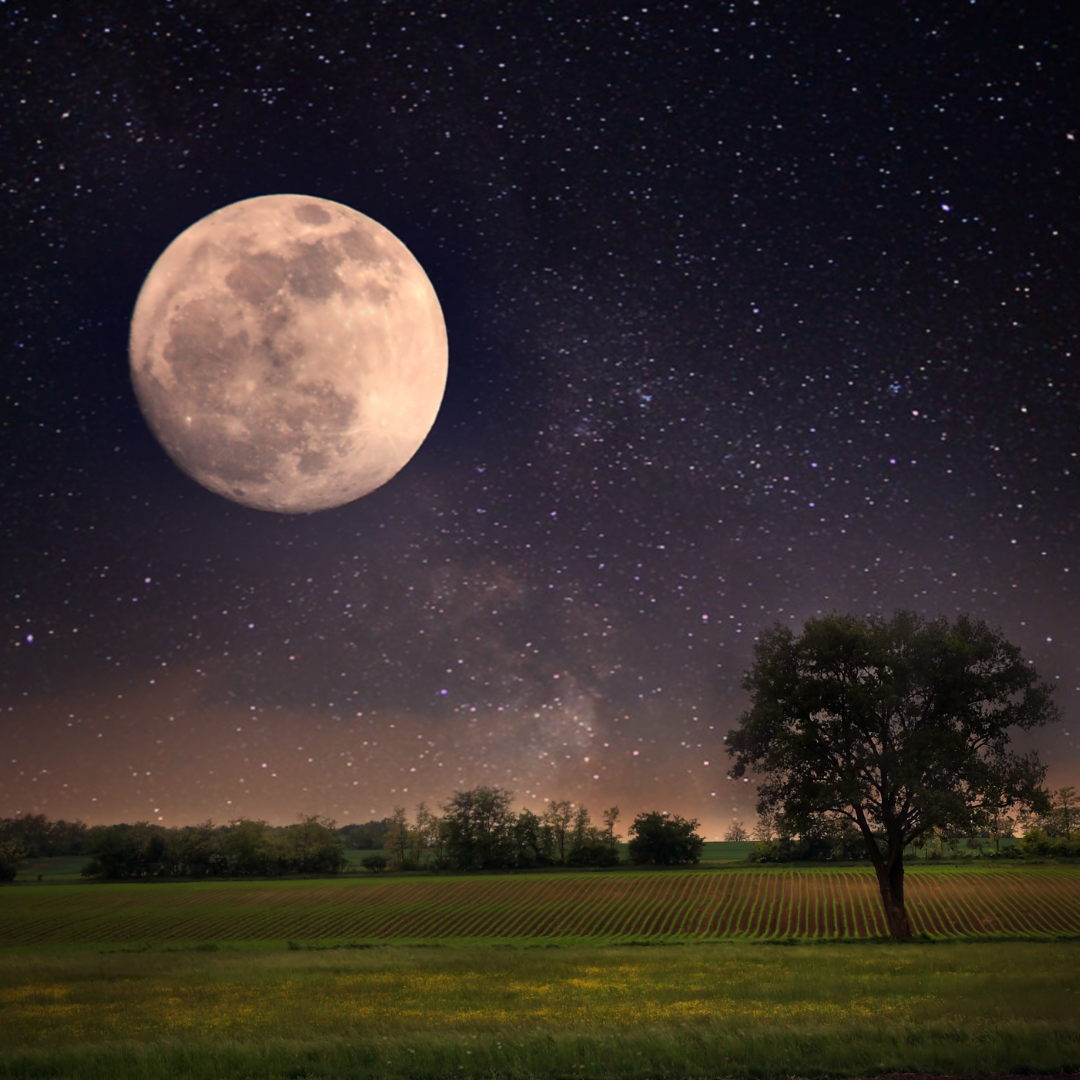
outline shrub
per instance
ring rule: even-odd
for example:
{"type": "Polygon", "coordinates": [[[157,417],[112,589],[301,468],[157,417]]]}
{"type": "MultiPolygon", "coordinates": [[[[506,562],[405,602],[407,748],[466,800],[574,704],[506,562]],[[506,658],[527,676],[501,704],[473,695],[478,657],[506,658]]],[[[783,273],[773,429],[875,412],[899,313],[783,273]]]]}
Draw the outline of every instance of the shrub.
{"type": "Polygon", "coordinates": [[[699,821],[657,811],[639,814],[630,827],[629,852],[631,860],[636,864],[673,865],[699,863],[704,839],[695,832],[699,821]]]}

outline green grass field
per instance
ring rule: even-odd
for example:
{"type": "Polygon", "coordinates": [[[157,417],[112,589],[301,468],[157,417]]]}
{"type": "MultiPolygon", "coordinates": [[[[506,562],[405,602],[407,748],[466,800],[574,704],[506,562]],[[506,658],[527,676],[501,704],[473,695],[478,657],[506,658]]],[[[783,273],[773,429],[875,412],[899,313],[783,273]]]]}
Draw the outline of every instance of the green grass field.
{"type": "Polygon", "coordinates": [[[1080,1067],[1080,1027],[1075,1023],[1080,986],[1080,946],[1010,942],[962,945],[768,947],[739,943],[685,946],[536,949],[382,947],[355,952],[187,953],[0,955],[0,1077],[77,1077],[81,1080],[151,1080],[182,1077],[447,1077],[725,1077],[862,1076],[890,1072],[937,1072],[961,1075],[1063,1070],[1080,1067]]]}
{"type": "Polygon", "coordinates": [[[80,872],[89,860],[89,856],[53,856],[25,860],[19,868],[16,879],[20,882],[31,882],[37,880],[54,882],[63,881],[70,882],[82,880],[80,872]]]}
{"type": "Polygon", "coordinates": [[[18,885],[0,890],[0,1076],[125,1080],[168,1078],[570,1078],[834,1078],[912,1072],[964,1075],[1080,1070],[1080,869],[1051,866],[931,868],[910,876],[923,911],[941,910],[936,940],[904,944],[828,939],[837,923],[827,907],[852,906],[851,868],[710,870],[131,885],[18,885]],[[1028,928],[985,927],[988,911],[1025,916],[1028,928]],[[338,933],[348,917],[381,931],[351,936],[338,933]],[[517,911],[515,934],[484,935],[517,911]],[[730,908],[730,933],[717,933],[717,915],[730,908]],[[794,926],[828,931],[824,938],[784,932],[794,926]]]}

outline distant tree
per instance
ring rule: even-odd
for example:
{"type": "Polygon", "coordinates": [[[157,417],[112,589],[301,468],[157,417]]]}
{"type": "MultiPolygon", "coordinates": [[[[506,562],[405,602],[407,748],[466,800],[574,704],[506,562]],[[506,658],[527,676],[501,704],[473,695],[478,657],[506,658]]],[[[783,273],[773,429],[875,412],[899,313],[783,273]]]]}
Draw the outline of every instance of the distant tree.
{"type": "Polygon", "coordinates": [[[591,866],[596,867],[609,867],[617,865],[620,861],[617,848],[607,843],[603,838],[602,834],[594,830],[592,835],[575,845],[568,857],[568,864],[572,866],[583,867],[591,866]]]}
{"type": "Polygon", "coordinates": [[[1012,852],[1025,856],[1067,858],[1080,858],[1080,831],[1077,827],[1077,818],[1080,814],[1077,809],[1075,788],[1068,786],[1054,790],[1051,794],[1046,807],[1039,813],[1023,816],[1022,822],[1023,836],[1012,852]]]}
{"type": "Polygon", "coordinates": [[[854,861],[867,859],[867,853],[862,836],[857,827],[850,820],[840,817],[832,817],[826,816],[823,820],[826,831],[826,837],[831,849],[826,858],[854,861]]]}
{"type": "Polygon", "coordinates": [[[620,811],[618,806],[613,806],[603,811],[602,815],[603,821],[603,837],[605,842],[614,849],[617,847],[618,839],[615,828],[620,815],[620,811]]]}
{"type": "Polygon", "coordinates": [[[517,867],[532,867],[549,864],[551,861],[545,845],[541,820],[532,810],[524,809],[518,815],[513,827],[513,846],[515,854],[514,861],[517,867]]]}
{"type": "Polygon", "coordinates": [[[510,809],[511,794],[504,789],[482,786],[470,790],[456,792],[443,809],[446,824],[448,855],[459,869],[483,869],[505,867],[513,864],[514,855],[512,834],[515,818],[510,809]]]}
{"type": "Polygon", "coordinates": [[[271,876],[279,874],[286,868],[285,851],[273,829],[264,820],[236,819],[229,824],[222,837],[222,851],[225,861],[227,873],[234,876],[271,876]]]}
{"type": "Polygon", "coordinates": [[[749,840],[749,834],[742,822],[736,819],[730,825],[724,836],[725,842],[734,842],[741,843],[749,840]]]}
{"type": "Polygon", "coordinates": [[[598,834],[592,825],[588,809],[583,805],[579,805],[575,810],[571,834],[571,849],[570,854],[572,855],[574,850],[598,838],[598,834]]]}
{"type": "Polygon", "coordinates": [[[390,826],[386,834],[383,845],[392,868],[398,870],[406,868],[409,862],[408,856],[410,839],[406,811],[404,807],[395,807],[393,814],[390,819],[390,826]]]}
{"type": "Polygon", "coordinates": [[[385,871],[389,865],[389,861],[385,855],[381,854],[371,854],[361,857],[361,864],[368,870],[375,873],[385,871]]]}
{"type": "Polygon", "coordinates": [[[24,857],[23,849],[18,840],[11,838],[0,839],[0,882],[9,882],[14,881],[21,863],[24,857]]]}
{"type": "Polygon", "coordinates": [[[87,830],[87,826],[80,820],[69,821],[61,819],[52,823],[50,834],[53,849],[52,853],[56,855],[79,855],[83,853],[87,830]]]}
{"type": "Polygon", "coordinates": [[[54,841],[53,823],[43,814],[27,814],[4,820],[2,832],[4,836],[18,842],[26,858],[47,857],[58,853],[54,841]]]}
{"type": "Polygon", "coordinates": [[[0,819],[0,841],[9,841],[17,845],[22,854],[22,858],[39,856],[44,853],[38,840],[48,822],[43,815],[18,815],[0,819]]]}
{"type": "Polygon", "coordinates": [[[389,818],[380,820],[374,820],[361,824],[351,824],[340,827],[337,831],[345,847],[351,850],[363,850],[382,849],[391,822],[389,818]]]}
{"type": "Polygon", "coordinates": [[[80,821],[51,820],[40,813],[0,819],[0,840],[12,840],[18,843],[26,858],[34,858],[64,855],[78,855],[83,853],[87,827],[80,821]]]}
{"type": "Polygon", "coordinates": [[[169,867],[168,872],[171,876],[188,876],[198,878],[219,874],[225,872],[227,861],[223,850],[222,835],[212,822],[208,820],[199,824],[168,831],[166,842],[166,854],[169,867]]]}
{"type": "Polygon", "coordinates": [[[1069,837],[1059,837],[1051,836],[1040,826],[1032,826],[1026,831],[1016,847],[1019,854],[1029,857],[1080,858],[1080,835],[1074,834],[1069,837]]]}
{"type": "Polygon", "coordinates": [[[431,832],[430,849],[431,856],[430,863],[433,869],[440,870],[446,869],[453,865],[449,853],[449,841],[450,831],[446,820],[442,817],[433,815],[431,832]]]}
{"type": "Polygon", "coordinates": [[[163,827],[145,822],[92,828],[88,834],[88,850],[92,857],[82,872],[85,876],[116,880],[158,877],[167,871],[167,833],[163,827]]]}
{"type": "Polygon", "coordinates": [[[1055,789],[1050,796],[1050,808],[1046,818],[1046,832],[1053,837],[1070,837],[1077,828],[1078,812],[1076,789],[1072,785],[1055,789]]]}
{"type": "Polygon", "coordinates": [[[0,820],[0,838],[17,843],[25,858],[35,858],[53,854],[51,839],[51,822],[42,814],[28,814],[0,820]]]}
{"type": "Polygon", "coordinates": [[[434,862],[436,849],[438,846],[441,821],[438,816],[430,811],[425,802],[420,802],[416,809],[415,823],[409,833],[410,843],[410,862],[417,867],[422,867],[430,859],[434,862]]]}
{"type": "Polygon", "coordinates": [[[346,850],[358,850],[367,846],[356,841],[362,838],[366,838],[364,831],[365,827],[358,824],[347,824],[337,829],[338,835],[342,842],[346,850]]]}
{"type": "Polygon", "coordinates": [[[544,865],[554,865],[558,860],[554,829],[550,820],[545,814],[538,817],[538,838],[541,855],[539,862],[544,865]]]}
{"type": "Polygon", "coordinates": [[[1001,840],[1005,838],[1012,838],[1015,834],[1015,821],[1011,816],[1000,810],[993,810],[988,814],[987,833],[994,843],[995,855],[1001,855],[1001,840]]]}
{"type": "Polygon", "coordinates": [[[828,815],[819,815],[805,820],[797,830],[781,813],[772,817],[772,839],[758,842],[749,856],[752,861],[771,862],[854,860],[865,858],[866,854],[861,835],[849,821],[828,815]]]}
{"type": "Polygon", "coordinates": [[[339,873],[345,863],[343,845],[335,832],[335,821],[316,815],[302,815],[298,824],[290,826],[284,830],[284,858],[287,869],[300,873],[333,874],[339,873]]]}
{"type": "Polygon", "coordinates": [[[669,865],[694,864],[699,862],[704,839],[695,832],[699,825],[699,821],[657,811],[638,814],[630,826],[628,848],[631,861],[637,864],[669,865]]]}
{"type": "Polygon", "coordinates": [[[904,901],[904,849],[938,827],[968,833],[985,826],[991,815],[1015,805],[1042,805],[1046,798],[1039,785],[1045,771],[1036,758],[1009,751],[1009,729],[1029,730],[1055,717],[1050,685],[1041,681],[1017,648],[983,623],[967,619],[925,621],[911,612],[900,612],[890,620],[834,615],[808,621],[800,638],[781,625],[761,635],[744,685],[751,695],[751,707],[726,739],[735,763],[731,775],[758,774],[758,812],[780,811],[791,828],[803,830],[822,816],[846,818],[858,829],[875,870],[890,935],[900,939],[913,934],[904,901]]]}
{"type": "Polygon", "coordinates": [[[547,806],[541,819],[543,825],[549,832],[553,848],[553,860],[563,866],[566,862],[571,844],[571,831],[574,818],[573,804],[568,801],[553,801],[547,806]]]}
{"type": "Polygon", "coordinates": [[[752,837],[754,841],[760,844],[767,844],[775,841],[777,832],[775,812],[767,812],[758,814],[753,831],[752,837]]]}

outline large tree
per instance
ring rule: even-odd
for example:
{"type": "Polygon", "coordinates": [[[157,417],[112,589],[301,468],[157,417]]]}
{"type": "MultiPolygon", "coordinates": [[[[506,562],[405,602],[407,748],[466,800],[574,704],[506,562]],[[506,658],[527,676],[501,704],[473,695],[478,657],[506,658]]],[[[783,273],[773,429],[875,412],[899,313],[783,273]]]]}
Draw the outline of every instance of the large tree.
{"type": "Polygon", "coordinates": [[[899,612],[889,620],[833,615],[807,621],[800,637],[780,625],[760,635],[745,683],[752,705],[726,739],[735,778],[750,772],[759,777],[758,810],[764,814],[779,812],[791,829],[810,829],[821,816],[847,818],[857,826],[875,870],[890,936],[901,939],[913,933],[904,904],[904,849],[936,828],[971,832],[986,825],[993,815],[1013,806],[1043,806],[1046,797],[1040,786],[1045,770],[1034,755],[1020,755],[1009,749],[1010,730],[1029,730],[1056,717],[1050,687],[1021,656],[1019,649],[983,623],[964,617],[928,621],[911,612],[899,612]]]}

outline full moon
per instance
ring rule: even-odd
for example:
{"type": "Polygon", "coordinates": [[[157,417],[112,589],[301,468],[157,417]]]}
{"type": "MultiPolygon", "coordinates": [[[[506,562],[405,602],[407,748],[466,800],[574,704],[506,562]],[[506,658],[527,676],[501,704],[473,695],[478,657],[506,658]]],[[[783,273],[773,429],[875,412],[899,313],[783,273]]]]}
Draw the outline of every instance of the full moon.
{"type": "Polygon", "coordinates": [[[130,372],[141,410],[160,443],[180,468],[210,490],[246,506],[283,513],[305,513],[339,506],[364,496],[390,479],[408,462],[427,436],[441,404],[447,373],[447,336],[439,301],[422,267],[401,241],[376,221],[338,202],[283,193],[247,199],[216,210],[178,235],[153,265],[137,297],[130,330],[130,372]]]}

